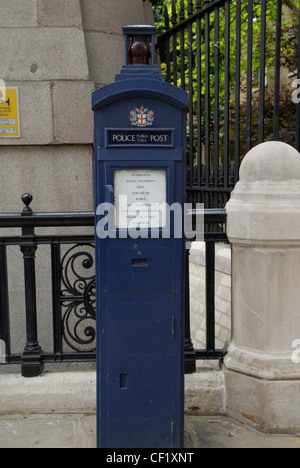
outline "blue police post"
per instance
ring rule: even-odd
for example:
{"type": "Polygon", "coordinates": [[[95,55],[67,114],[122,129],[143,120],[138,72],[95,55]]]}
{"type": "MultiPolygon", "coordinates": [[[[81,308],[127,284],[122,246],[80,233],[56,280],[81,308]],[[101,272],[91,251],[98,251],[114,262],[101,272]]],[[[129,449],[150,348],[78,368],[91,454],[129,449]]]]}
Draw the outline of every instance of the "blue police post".
{"type": "Polygon", "coordinates": [[[96,258],[96,281],[98,333],[98,395],[98,447],[105,448],[178,448],[183,447],[184,419],[184,317],[185,285],[185,240],[182,226],[186,187],[186,119],[188,107],[188,97],[186,92],[165,82],[155,63],[155,42],[156,28],[152,26],[129,26],[123,28],[125,40],[125,63],[115,82],[94,92],[92,99],[95,121],[95,140],[96,258]]]}

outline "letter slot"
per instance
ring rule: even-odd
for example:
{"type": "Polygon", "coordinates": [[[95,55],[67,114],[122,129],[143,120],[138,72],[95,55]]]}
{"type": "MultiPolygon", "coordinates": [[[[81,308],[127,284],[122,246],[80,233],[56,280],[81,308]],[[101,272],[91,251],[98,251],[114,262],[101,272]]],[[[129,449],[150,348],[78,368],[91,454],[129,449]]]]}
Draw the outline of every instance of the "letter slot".
{"type": "Polygon", "coordinates": [[[120,376],[120,389],[127,389],[127,373],[121,373],[120,376]]]}

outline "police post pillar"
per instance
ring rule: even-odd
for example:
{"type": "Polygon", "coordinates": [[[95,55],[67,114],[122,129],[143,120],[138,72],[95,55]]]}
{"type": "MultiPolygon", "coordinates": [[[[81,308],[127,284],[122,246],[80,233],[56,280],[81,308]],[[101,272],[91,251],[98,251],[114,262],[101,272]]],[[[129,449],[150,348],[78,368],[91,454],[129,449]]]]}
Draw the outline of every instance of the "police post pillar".
{"type": "Polygon", "coordinates": [[[186,118],[188,99],[186,92],[165,82],[154,62],[156,28],[151,26],[129,26],[124,28],[125,44],[125,64],[115,82],[98,90],[93,93],[93,109],[95,113],[95,188],[96,210],[96,276],[98,348],[98,443],[100,448],[178,448],[183,446],[184,412],[184,317],[185,285],[185,243],[182,214],[186,187],[186,118]]]}

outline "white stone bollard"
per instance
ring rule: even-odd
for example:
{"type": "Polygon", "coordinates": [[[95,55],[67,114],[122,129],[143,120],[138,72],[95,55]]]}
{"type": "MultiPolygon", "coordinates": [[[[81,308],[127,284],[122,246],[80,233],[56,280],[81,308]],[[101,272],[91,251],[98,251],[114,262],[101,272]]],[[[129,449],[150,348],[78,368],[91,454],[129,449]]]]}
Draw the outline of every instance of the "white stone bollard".
{"type": "Polygon", "coordinates": [[[240,179],[227,206],[228,221],[227,233],[232,246],[232,339],[224,365],[227,400],[227,410],[229,415],[269,432],[299,432],[300,428],[300,227],[300,154],[290,146],[280,142],[269,142],[257,146],[248,153],[241,166],[240,179]]]}

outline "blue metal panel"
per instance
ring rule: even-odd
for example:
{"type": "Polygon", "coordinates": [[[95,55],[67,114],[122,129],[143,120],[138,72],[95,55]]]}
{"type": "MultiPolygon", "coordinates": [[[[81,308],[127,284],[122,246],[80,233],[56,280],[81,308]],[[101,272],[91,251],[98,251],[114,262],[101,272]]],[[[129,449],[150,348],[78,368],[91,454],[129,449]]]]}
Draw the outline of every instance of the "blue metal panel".
{"type": "Polygon", "coordinates": [[[113,83],[97,90],[93,93],[92,100],[92,106],[94,111],[98,111],[116,102],[119,103],[123,100],[126,100],[128,104],[141,99],[156,99],[165,104],[169,104],[177,109],[186,111],[188,108],[188,101],[187,92],[168,83],[153,80],[143,76],[142,80],[135,77],[131,79],[113,83]],[[130,87],[130,94],[127,93],[130,87]]]}
{"type": "MultiPolygon", "coordinates": [[[[150,90],[148,88],[148,97],[142,96],[138,99],[127,98],[126,101],[122,92],[123,99],[119,101],[104,99],[97,101],[96,109],[101,108],[101,117],[99,116],[95,130],[96,134],[97,152],[97,158],[104,161],[109,160],[123,160],[127,161],[134,160],[182,160],[182,125],[183,111],[179,111],[177,107],[174,110],[174,97],[171,93],[170,102],[165,102],[161,99],[166,95],[170,95],[156,92],[150,98],[149,94],[150,90]],[[130,111],[141,106],[148,107],[154,112],[155,120],[153,127],[147,127],[144,131],[156,135],[158,131],[172,132],[171,139],[173,140],[169,146],[159,146],[156,144],[139,144],[143,149],[143,155],[139,152],[132,151],[133,144],[114,145],[108,145],[108,133],[116,129],[127,131],[131,131],[135,130],[130,121],[130,111]],[[107,103],[106,107],[102,107],[103,101],[107,103]],[[152,151],[155,147],[159,151],[152,151]]],[[[135,132],[142,133],[143,129],[138,128],[135,132]]],[[[164,83],[159,83],[164,85],[169,89],[170,84],[164,83]]],[[[153,86],[153,79],[148,82],[153,86]]]]}
{"type": "MultiPolygon", "coordinates": [[[[184,296],[185,240],[174,238],[173,222],[170,226],[170,239],[161,238],[164,229],[159,229],[160,238],[147,238],[139,239],[119,238],[120,231],[116,229],[114,238],[96,239],[96,267],[98,351],[98,432],[99,448],[172,448],[181,447],[183,443],[184,395],[184,296]]],[[[187,93],[161,81],[160,75],[147,77],[147,73],[153,73],[154,66],[125,66],[116,82],[93,93],[93,108],[95,112],[95,195],[96,205],[114,202],[115,171],[130,170],[166,170],[166,194],[168,205],[176,202],[183,204],[185,200],[185,166],[187,93]]],[[[102,217],[96,216],[96,224],[102,217]]]]}
{"type": "Polygon", "coordinates": [[[159,447],[179,447],[181,443],[183,396],[182,380],[183,370],[183,329],[181,309],[181,255],[177,255],[181,244],[180,240],[163,239],[131,241],[131,246],[125,239],[116,239],[109,248],[109,259],[105,254],[101,259],[102,271],[107,271],[108,275],[102,282],[101,306],[106,311],[100,317],[102,361],[100,368],[100,380],[106,384],[100,386],[100,447],[142,447],[146,448],[159,447]],[[140,260],[138,252],[142,252],[142,263],[133,263],[140,260]]]}

